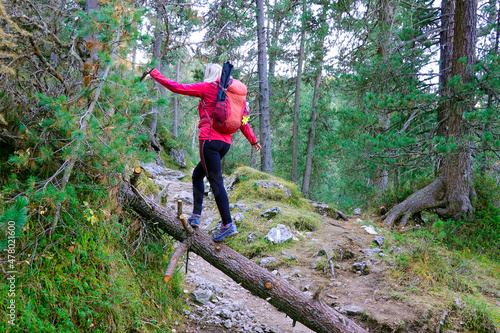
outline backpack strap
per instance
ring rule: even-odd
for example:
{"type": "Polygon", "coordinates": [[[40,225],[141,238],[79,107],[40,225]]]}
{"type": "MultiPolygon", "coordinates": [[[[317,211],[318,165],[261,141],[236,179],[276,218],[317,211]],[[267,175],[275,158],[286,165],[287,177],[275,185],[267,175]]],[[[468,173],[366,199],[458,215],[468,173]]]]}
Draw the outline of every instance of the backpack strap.
{"type": "Polygon", "coordinates": [[[198,128],[206,127],[210,127],[209,134],[209,143],[211,140],[212,123],[212,119],[208,112],[206,108],[206,104],[203,98],[202,97],[201,101],[203,109],[204,110],[207,117],[207,119],[202,119],[199,121],[198,128]]]}

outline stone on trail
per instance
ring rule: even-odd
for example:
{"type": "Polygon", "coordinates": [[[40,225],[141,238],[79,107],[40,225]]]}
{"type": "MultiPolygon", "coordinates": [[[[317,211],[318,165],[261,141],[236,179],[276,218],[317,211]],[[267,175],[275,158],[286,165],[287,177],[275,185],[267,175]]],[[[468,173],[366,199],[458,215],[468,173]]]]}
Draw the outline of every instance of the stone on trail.
{"type": "Polygon", "coordinates": [[[274,217],[281,212],[281,208],[279,207],[274,207],[269,209],[268,209],[262,212],[261,215],[262,216],[268,219],[270,219],[274,217]]]}
{"type": "Polygon", "coordinates": [[[207,289],[199,289],[194,291],[189,294],[189,298],[194,302],[200,304],[206,304],[210,303],[210,301],[213,295],[214,295],[213,292],[207,289]]]}
{"type": "Polygon", "coordinates": [[[174,196],[175,201],[176,200],[182,200],[183,202],[184,203],[189,204],[193,204],[193,200],[192,193],[188,193],[187,191],[183,191],[174,196]]]}
{"type": "Polygon", "coordinates": [[[260,266],[263,267],[264,267],[273,262],[276,262],[277,260],[276,258],[272,257],[264,257],[266,258],[262,258],[260,262],[260,266]]]}
{"type": "Polygon", "coordinates": [[[380,246],[382,246],[383,242],[384,242],[385,238],[381,236],[375,236],[374,238],[374,242],[378,244],[380,246]]]}
{"type": "Polygon", "coordinates": [[[170,157],[175,161],[178,166],[182,167],[186,167],[185,158],[186,151],[183,149],[173,149],[173,147],[170,151],[170,157]]]}
{"type": "Polygon", "coordinates": [[[377,254],[382,251],[380,248],[376,248],[370,249],[372,248],[368,248],[366,249],[361,249],[360,251],[365,254],[370,255],[377,254]]]}
{"type": "Polygon", "coordinates": [[[364,261],[360,262],[355,262],[352,267],[353,271],[355,272],[359,272],[363,275],[365,275],[369,274],[369,269],[367,263],[364,261]]]}
{"type": "Polygon", "coordinates": [[[274,228],[273,227],[265,237],[267,239],[272,243],[282,243],[287,241],[293,238],[293,235],[291,231],[285,225],[279,224],[274,228]]]}
{"type": "Polygon", "coordinates": [[[373,226],[369,225],[370,226],[363,226],[360,228],[364,228],[367,233],[372,235],[376,235],[379,234],[375,230],[373,226]]]}

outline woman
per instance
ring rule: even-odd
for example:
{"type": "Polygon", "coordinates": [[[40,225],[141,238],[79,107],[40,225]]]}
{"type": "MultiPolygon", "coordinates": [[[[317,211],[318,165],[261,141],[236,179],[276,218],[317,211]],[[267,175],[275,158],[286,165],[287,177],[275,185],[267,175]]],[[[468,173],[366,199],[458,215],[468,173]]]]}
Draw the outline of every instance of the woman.
{"type": "MultiPolygon", "coordinates": [[[[191,226],[198,228],[200,223],[204,192],[204,177],[207,177],[213,192],[222,221],[222,225],[219,233],[213,236],[213,240],[217,242],[223,241],[226,237],[235,236],[238,232],[236,226],[232,221],[227,194],[224,185],[221,170],[221,160],[229,150],[232,142],[232,135],[220,133],[210,126],[210,117],[215,107],[219,82],[222,70],[221,66],[217,64],[207,64],[204,75],[204,82],[192,84],[180,84],[165,77],[156,69],[148,69],[149,73],[154,79],[172,92],[200,98],[198,109],[200,118],[199,129],[199,141],[200,161],[193,171],[192,177],[194,206],[192,215],[188,220],[191,226]]],[[[256,150],[262,149],[247,122],[239,128],[256,150]]],[[[239,81],[233,79],[227,91],[243,94],[242,98],[246,97],[246,86],[239,81]]]]}

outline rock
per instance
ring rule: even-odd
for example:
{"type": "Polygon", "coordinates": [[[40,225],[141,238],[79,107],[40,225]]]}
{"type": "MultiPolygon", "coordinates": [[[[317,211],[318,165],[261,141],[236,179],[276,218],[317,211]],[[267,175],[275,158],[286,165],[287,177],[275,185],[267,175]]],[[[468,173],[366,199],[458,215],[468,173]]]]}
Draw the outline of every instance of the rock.
{"type": "Polygon", "coordinates": [[[273,181],[266,181],[260,180],[262,181],[257,181],[255,184],[260,187],[262,187],[268,189],[277,188],[281,190],[285,196],[289,197],[291,195],[291,191],[286,187],[283,185],[273,181]]]}
{"type": "Polygon", "coordinates": [[[377,254],[381,257],[388,257],[388,255],[382,252],[380,252],[377,254]]]}
{"type": "Polygon", "coordinates": [[[264,204],[263,203],[259,203],[259,204],[254,205],[255,208],[260,209],[264,207],[264,204]]]}
{"type": "Polygon", "coordinates": [[[250,243],[254,242],[256,238],[257,232],[253,232],[248,236],[247,241],[250,243]]]}
{"type": "Polygon", "coordinates": [[[296,260],[296,258],[292,253],[288,253],[284,251],[282,251],[282,255],[287,259],[292,260],[296,260]]]}
{"type": "Polygon", "coordinates": [[[400,248],[398,247],[394,247],[392,245],[389,251],[391,253],[398,254],[403,252],[404,251],[400,248]]]}
{"type": "Polygon", "coordinates": [[[375,236],[374,238],[374,242],[380,246],[382,246],[383,242],[384,242],[385,238],[381,236],[375,236]]]}
{"type": "Polygon", "coordinates": [[[230,177],[222,179],[224,180],[224,182],[225,188],[227,192],[231,191],[234,187],[239,181],[239,178],[235,175],[231,175],[230,177]]]}
{"type": "Polygon", "coordinates": [[[364,226],[360,227],[365,229],[365,231],[369,234],[375,235],[379,234],[377,233],[372,225],[368,225],[370,226],[364,226]]]}
{"type": "Polygon", "coordinates": [[[194,291],[189,294],[189,298],[194,302],[200,304],[206,304],[210,303],[210,300],[213,295],[212,291],[205,289],[199,289],[194,291]]]}
{"type": "Polygon", "coordinates": [[[317,270],[318,265],[317,267],[317,263],[313,262],[313,264],[312,262],[310,267],[315,270],[316,268],[317,270]]]}
{"type": "Polygon", "coordinates": [[[245,218],[244,214],[240,212],[233,214],[232,218],[234,222],[240,222],[244,220],[245,218]]]}
{"type": "Polygon", "coordinates": [[[369,270],[368,265],[365,260],[361,262],[355,262],[352,267],[352,270],[357,273],[358,272],[363,275],[365,275],[369,274],[369,270]]]}
{"type": "Polygon", "coordinates": [[[335,218],[336,213],[332,211],[331,207],[327,204],[319,202],[311,202],[312,207],[314,208],[317,213],[323,216],[328,216],[334,218],[335,218]]]}
{"type": "Polygon", "coordinates": [[[180,171],[169,169],[154,163],[141,163],[141,166],[149,173],[155,178],[160,179],[158,178],[170,179],[168,180],[179,179],[184,178],[186,174],[180,171]]]}
{"type": "Polygon", "coordinates": [[[175,161],[178,166],[182,167],[186,167],[185,158],[186,151],[183,149],[176,149],[172,148],[170,151],[170,157],[175,161]]]}
{"type": "Polygon", "coordinates": [[[361,215],[361,208],[357,208],[353,210],[353,215],[361,215]]]}
{"type": "Polygon", "coordinates": [[[351,316],[362,314],[364,310],[361,307],[357,306],[352,305],[344,307],[344,311],[345,311],[347,315],[353,315],[351,316]]]}
{"type": "Polygon", "coordinates": [[[279,207],[274,207],[269,209],[268,209],[262,212],[261,215],[262,216],[268,219],[270,219],[274,217],[281,212],[281,208],[279,207]]]}
{"type": "Polygon", "coordinates": [[[234,203],[235,208],[239,209],[240,211],[245,212],[249,211],[251,208],[245,205],[243,201],[240,201],[235,204],[234,203]]]}
{"type": "Polygon", "coordinates": [[[193,282],[198,288],[212,291],[214,294],[223,295],[224,293],[224,288],[220,285],[212,282],[202,277],[198,276],[196,276],[193,280],[193,282]]]}
{"type": "Polygon", "coordinates": [[[267,235],[264,237],[267,239],[272,243],[282,243],[287,241],[293,238],[293,235],[286,225],[278,224],[277,227],[271,229],[267,235]]]}
{"type": "Polygon", "coordinates": [[[264,257],[266,258],[262,258],[260,262],[260,266],[263,267],[264,267],[273,262],[276,262],[277,260],[276,258],[272,257],[264,257]]]}
{"type": "Polygon", "coordinates": [[[183,191],[174,196],[175,201],[176,200],[181,200],[184,202],[182,203],[193,204],[193,200],[192,193],[189,193],[185,191],[183,191]]]}
{"type": "Polygon", "coordinates": [[[213,223],[213,219],[211,218],[205,218],[207,219],[202,219],[201,222],[201,228],[205,229],[209,227],[213,223]]]}
{"type": "Polygon", "coordinates": [[[370,255],[376,254],[381,252],[382,250],[378,248],[374,248],[372,249],[361,249],[360,251],[365,254],[370,255]]]}

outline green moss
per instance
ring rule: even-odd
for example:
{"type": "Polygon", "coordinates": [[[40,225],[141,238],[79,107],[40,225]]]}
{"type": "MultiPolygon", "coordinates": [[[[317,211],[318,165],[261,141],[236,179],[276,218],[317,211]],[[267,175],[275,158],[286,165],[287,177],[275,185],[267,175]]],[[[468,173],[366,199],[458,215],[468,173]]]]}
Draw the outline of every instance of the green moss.
{"type": "Polygon", "coordinates": [[[233,173],[234,181],[237,186],[232,195],[232,198],[236,201],[240,200],[271,201],[276,201],[284,203],[288,203],[296,207],[308,209],[310,206],[308,202],[303,198],[301,192],[295,184],[274,176],[256,170],[249,167],[240,167],[233,173]],[[282,188],[274,186],[267,188],[261,187],[256,183],[260,181],[271,181],[280,184],[282,188]]]}

